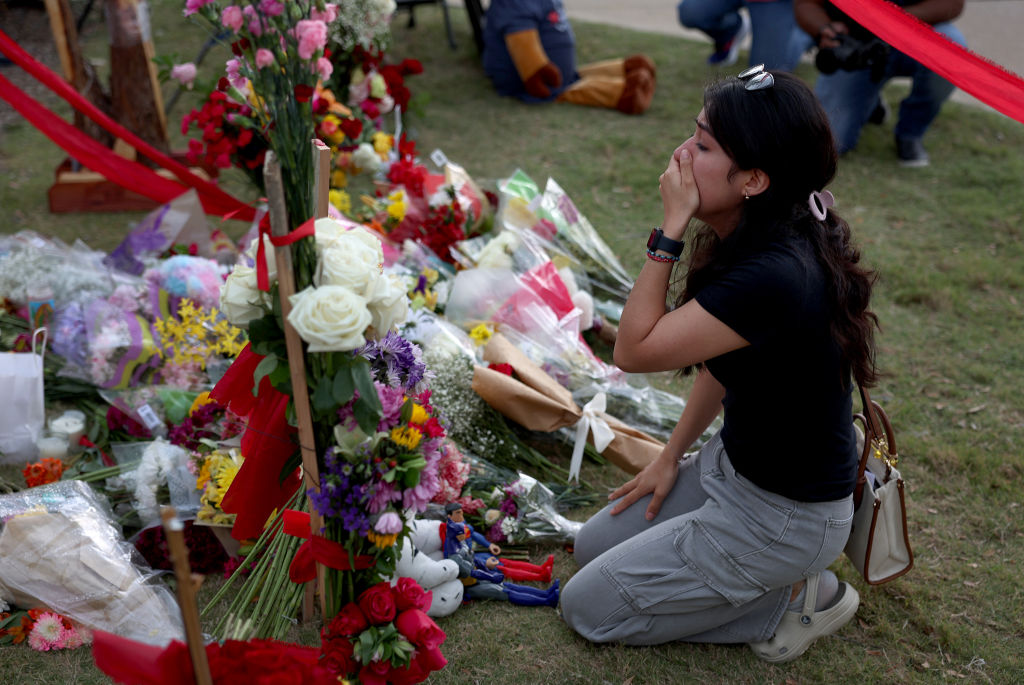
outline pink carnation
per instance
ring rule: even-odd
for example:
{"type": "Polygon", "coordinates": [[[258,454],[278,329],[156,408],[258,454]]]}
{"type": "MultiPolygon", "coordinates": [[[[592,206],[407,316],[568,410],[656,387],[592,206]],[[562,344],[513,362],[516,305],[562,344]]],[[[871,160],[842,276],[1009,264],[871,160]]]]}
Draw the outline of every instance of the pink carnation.
{"type": "Polygon", "coordinates": [[[193,62],[189,62],[182,64],[174,65],[171,70],[170,75],[172,79],[176,80],[182,85],[191,88],[196,77],[197,73],[197,68],[193,62]]]}
{"type": "Polygon", "coordinates": [[[240,32],[243,22],[243,13],[241,8],[237,6],[231,5],[223,9],[221,16],[221,21],[223,25],[236,33],[240,32]]]}
{"type": "Polygon", "coordinates": [[[327,40],[327,26],[323,21],[315,20],[300,20],[295,27],[295,34],[298,41],[298,54],[301,59],[308,60],[312,59],[313,55],[325,47],[327,40]]]}
{"type": "Polygon", "coordinates": [[[209,4],[214,0],[186,0],[184,14],[184,16],[190,16],[195,13],[204,6],[209,4]]]}
{"type": "Polygon", "coordinates": [[[330,77],[333,72],[333,66],[329,59],[320,56],[316,63],[316,69],[319,73],[319,76],[321,80],[326,82],[330,77]]]}
{"type": "Polygon", "coordinates": [[[282,14],[284,7],[283,3],[278,0],[261,0],[259,6],[261,13],[267,16],[274,17],[282,14]]]}
{"type": "Polygon", "coordinates": [[[254,36],[259,36],[263,34],[263,25],[262,20],[255,8],[251,5],[246,5],[243,9],[243,14],[248,22],[248,31],[254,36]]]}
{"type": "Polygon", "coordinates": [[[261,69],[274,64],[275,60],[273,53],[269,49],[263,48],[259,48],[256,53],[255,62],[257,68],[261,69]]]}
{"type": "Polygon", "coordinates": [[[327,24],[332,23],[337,17],[337,5],[334,3],[326,3],[324,11],[318,11],[315,7],[311,9],[310,14],[311,19],[323,21],[327,24]]]}

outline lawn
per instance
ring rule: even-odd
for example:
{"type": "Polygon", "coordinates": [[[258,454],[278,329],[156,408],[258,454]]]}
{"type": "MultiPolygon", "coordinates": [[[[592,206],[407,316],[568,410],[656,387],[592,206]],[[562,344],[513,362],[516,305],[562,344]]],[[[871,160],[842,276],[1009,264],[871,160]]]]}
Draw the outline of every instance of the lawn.
{"type": "MultiPolygon", "coordinates": [[[[1024,406],[1019,399],[1024,370],[1024,240],[1024,127],[998,114],[949,102],[925,139],[933,164],[921,170],[897,166],[890,125],[866,128],[859,148],[845,157],[832,188],[839,212],[851,223],[865,261],[880,273],[873,306],[881,321],[879,360],[886,375],[873,394],[893,419],[908,487],[910,530],[918,561],[910,575],[882,587],[867,587],[844,558],[833,564],[837,575],[856,584],[863,600],[855,621],[788,666],[766,666],[745,647],[674,644],[642,649],[588,644],[566,628],[551,609],[513,607],[504,603],[471,603],[442,621],[448,665],[430,683],[979,682],[1024,682],[1024,591],[1019,579],[1024,570],[1024,406]]],[[[673,148],[691,132],[705,83],[716,76],[703,64],[707,47],[672,37],[579,22],[574,25],[580,62],[644,52],[658,64],[658,90],[652,108],[640,117],[563,104],[528,105],[496,96],[483,73],[461,5],[450,9],[460,47],[448,49],[438,8],[418,7],[416,28],[408,29],[404,15],[395,20],[391,58],[415,57],[423,62],[425,72],[408,80],[417,102],[404,121],[423,156],[438,148],[487,188],[519,167],[539,181],[554,177],[633,274],[644,260],[643,240],[661,217],[657,180],[673,148]]],[[[45,195],[61,153],[30,125],[9,125],[0,142],[0,203],[6,232],[30,229],[110,250],[137,215],[49,215],[45,195]]],[[[26,649],[3,649],[4,672],[19,672],[18,682],[101,682],[86,653],[36,654],[26,649]]],[[[176,1],[152,0],[157,52],[192,56],[204,37],[178,19],[176,1]]],[[[585,464],[583,477],[608,486],[625,479],[613,468],[585,464]]],[[[103,25],[98,20],[85,31],[89,54],[103,57],[103,25]]],[[[563,550],[536,549],[536,555],[556,552],[556,574],[565,582],[576,566],[563,550]]],[[[800,416],[769,439],[799,440],[800,416]]],[[[884,92],[894,107],[907,89],[896,83],[884,92]]],[[[685,393],[686,383],[664,376],[658,384],[685,393]]],[[[315,642],[315,631],[306,626],[293,639],[315,642]]],[[[189,100],[183,97],[169,119],[179,121],[189,100]]],[[[799,75],[813,81],[813,68],[801,65],[799,75]]],[[[205,68],[212,69],[220,58],[211,53],[205,68]]]]}

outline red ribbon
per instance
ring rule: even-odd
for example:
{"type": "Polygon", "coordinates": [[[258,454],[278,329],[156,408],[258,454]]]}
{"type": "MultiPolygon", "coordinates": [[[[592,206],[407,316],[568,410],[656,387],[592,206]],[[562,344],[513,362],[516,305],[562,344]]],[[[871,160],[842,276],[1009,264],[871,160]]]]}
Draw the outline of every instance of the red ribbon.
{"type": "Polygon", "coordinates": [[[259,224],[259,230],[256,260],[257,280],[257,285],[260,290],[266,292],[270,289],[267,263],[263,237],[267,236],[274,247],[288,246],[306,237],[315,236],[315,218],[311,218],[292,231],[282,236],[274,236],[270,234],[270,226],[268,215],[265,215],[259,224]]]}
{"type": "Polygon", "coordinates": [[[283,533],[306,539],[297,551],[289,568],[289,578],[296,583],[303,583],[313,580],[316,576],[316,562],[334,569],[343,571],[368,569],[375,564],[374,556],[358,555],[352,559],[347,551],[341,544],[311,533],[311,516],[307,513],[286,509],[283,513],[283,533]]]}
{"type": "Polygon", "coordinates": [[[960,46],[893,3],[881,0],[832,0],[833,4],[876,36],[948,80],[953,84],[1006,115],[1024,123],[1024,79],[1003,67],[960,46]]]}
{"type": "Polygon", "coordinates": [[[252,221],[255,215],[255,210],[212,183],[192,173],[188,168],[146,142],[98,109],[59,76],[35,59],[8,36],[0,30],[0,51],[40,82],[107,131],[128,143],[143,155],[174,174],[181,183],[163,177],[144,165],[122,158],[65,121],[19,89],[0,75],[0,96],[55,143],[84,165],[127,189],[161,203],[166,203],[192,187],[197,190],[206,213],[221,216],[234,211],[241,220],[252,221]]]}

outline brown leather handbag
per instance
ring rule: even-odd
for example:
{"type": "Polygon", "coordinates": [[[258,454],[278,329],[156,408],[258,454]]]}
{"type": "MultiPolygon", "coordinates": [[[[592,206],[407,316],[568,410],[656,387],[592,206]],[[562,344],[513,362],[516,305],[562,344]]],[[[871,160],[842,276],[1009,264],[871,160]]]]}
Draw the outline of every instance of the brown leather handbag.
{"type": "Polygon", "coordinates": [[[905,483],[897,468],[898,456],[895,435],[890,421],[882,407],[871,399],[865,388],[861,387],[862,411],[854,416],[854,420],[862,429],[863,437],[856,489],[854,493],[855,512],[852,530],[845,548],[846,555],[869,584],[881,584],[902,576],[912,569],[914,558],[909,539],[906,512],[905,483]]]}

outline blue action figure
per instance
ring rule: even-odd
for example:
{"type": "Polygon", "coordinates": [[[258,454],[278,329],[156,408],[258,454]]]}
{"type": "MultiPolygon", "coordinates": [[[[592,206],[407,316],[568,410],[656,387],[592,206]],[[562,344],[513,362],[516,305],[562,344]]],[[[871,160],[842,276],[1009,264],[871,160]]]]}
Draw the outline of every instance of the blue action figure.
{"type": "Polygon", "coordinates": [[[514,604],[530,606],[557,606],[559,598],[559,582],[556,578],[548,589],[543,589],[506,582],[504,574],[496,568],[501,562],[495,555],[500,554],[500,546],[490,542],[465,521],[462,506],[455,501],[445,506],[446,517],[443,548],[444,557],[454,561],[459,566],[459,577],[465,585],[464,597],[468,599],[489,599],[506,600],[514,604]],[[490,553],[473,553],[473,541],[485,547],[490,553]]]}

